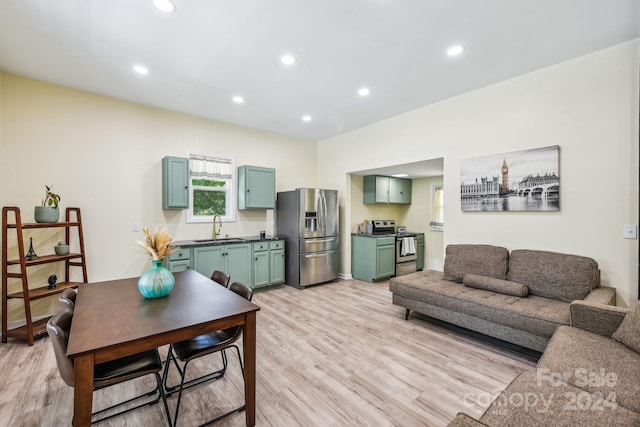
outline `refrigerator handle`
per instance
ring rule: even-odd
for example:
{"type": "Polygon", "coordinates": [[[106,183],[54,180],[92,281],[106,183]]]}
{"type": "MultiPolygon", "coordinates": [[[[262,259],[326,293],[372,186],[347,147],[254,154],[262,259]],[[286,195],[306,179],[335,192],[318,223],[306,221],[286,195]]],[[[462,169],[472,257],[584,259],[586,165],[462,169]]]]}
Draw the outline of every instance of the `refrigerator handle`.
{"type": "Polygon", "coordinates": [[[323,191],[321,201],[322,201],[323,215],[322,231],[324,236],[328,235],[327,234],[326,229],[327,218],[328,212],[325,193],[323,191]]]}
{"type": "Polygon", "coordinates": [[[319,215],[318,216],[318,225],[322,236],[325,236],[325,229],[324,224],[326,212],[325,214],[324,209],[324,205],[323,203],[324,195],[321,189],[318,192],[319,199],[318,197],[318,205],[317,207],[319,215]]]}

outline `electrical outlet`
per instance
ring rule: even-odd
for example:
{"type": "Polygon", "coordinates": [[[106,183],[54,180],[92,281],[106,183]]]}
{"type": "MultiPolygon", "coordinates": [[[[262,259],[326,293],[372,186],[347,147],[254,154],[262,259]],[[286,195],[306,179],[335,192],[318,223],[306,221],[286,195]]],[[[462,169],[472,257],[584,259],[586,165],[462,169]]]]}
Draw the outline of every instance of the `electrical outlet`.
{"type": "Polygon", "coordinates": [[[626,239],[637,239],[637,227],[638,226],[634,225],[627,224],[623,226],[623,238],[626,239]]]}
{"type": "Polygon", "coordinates": [[[132,232],[140,232],[140,224],[136,223],[133,223],[132,226],[132,232]]]}

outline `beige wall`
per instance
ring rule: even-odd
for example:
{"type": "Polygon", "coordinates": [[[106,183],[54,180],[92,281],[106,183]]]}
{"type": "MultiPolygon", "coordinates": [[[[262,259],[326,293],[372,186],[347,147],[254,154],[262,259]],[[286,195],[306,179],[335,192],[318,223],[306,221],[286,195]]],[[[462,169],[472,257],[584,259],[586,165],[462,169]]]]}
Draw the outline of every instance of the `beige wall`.
{"type": "MultiPolygon", "coordinates": [[[[237,166],[248,164],[275,168],[277,192],[316,184],[316,143],[243,128],[223,123],[129,103],[41,82],[1,72],[0,179],[1,184],[0,204],[20,206],[25,221],[33,221],[33,206],[39,204],[46,184],[52,184],[62,197],[62,207],[76,206],[81,208],[84,224],[89,280],[95,281],[136,276],[151,266],[135,241],[143,239],[142,233],[131,232],[133,222],[144,226],[167,225],[175,239],[204,238],[210,236],[211,224],[186,224],[184,210],[163,211],[161,207],[161,160],[165,155],[186,156],[189,151],[234,156],[237,166]]],[[[240,211],[236,222],[223,224],[223,232],[233,236],[257,235],[260,230],[273,230],[273,211],[240,211]]],[[[53,244],[63,236],[33,231],[36,253],[53,253],[53,244]]],[[[46,277],[57,268],[50,263],[36,272],[40,277],[39,285],[46,284],[46,277]]],[[[36,316],[52,309],[49,300],[36,304],[36,316]]],[[[22,317],[22,309],[14,305],[10,312],[12,319],[14,310],[22,317]]]]}
{"type": "MultiPolygon", "coordinates": [[[[320,186],[337,188],[343,195],[343,200],[350,200],[352,190],[347,178],[349,172],[444,157],[444,185],[448,192],[445,202],[445,229],[443,243],[484,243],[504,246],[510,249],[523,248],[550,250],[594,257],[601,267],[603,285],[617,287],[619,304],[626,305],[638,298],[638,241],[622,239],[623,224],[636,224],[638,220],[638,60],[639,41],[635,40],[434,104],[318,143],[318,167],[325,172],[318,178],[320,186]],[[556,213],[462,213],[456,191],[460,183],[460,161],[465,158],[541,147],[560,145],[561,211],[556,213]]],[[[342,228],[341,270],[344,275],[350,273],[350,241],[346,238],[350,230],[342,228]]],[[[351,206],[344,204],[341,211],[344,218],[351,218],[351,206]]]]}

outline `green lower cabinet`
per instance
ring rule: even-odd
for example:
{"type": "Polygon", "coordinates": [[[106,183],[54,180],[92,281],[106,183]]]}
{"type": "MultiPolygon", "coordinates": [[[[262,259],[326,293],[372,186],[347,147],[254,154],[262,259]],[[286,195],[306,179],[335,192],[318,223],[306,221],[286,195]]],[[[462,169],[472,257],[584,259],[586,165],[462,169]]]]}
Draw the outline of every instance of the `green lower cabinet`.
{"type": "Polygon", "coordinates": [[[178,272],[185,271],[191,268],[191,248],[180,248],[179,250],[173,253],[167,258],[165,258],[164,262],[164,266],[172,272],[178,272]]]}
{"type": "Polygon", "coordinates": [[[252,288],[284,283],[284,241],[278,240],[276,241],[264,241],[253,243],[253,275],[252,288]]]}
{"type": "Polygon", "coordinates": [[[392,277],[395,273],[395,237],[372,237],[368,236],[352,235],[352,275],[355,279],[371,282],[392,277]]]}
{"type": "Polygon", "coordinates": [[[239,282],[247,285],[252,283],[252,265],[251,260],[252,250],[250,242],[241,244],[225,245],[219,245],[193,248],[193,269],[208,277],[216,270],[222,271],[228,274],[231,278],[231,282],[239,282]]]}

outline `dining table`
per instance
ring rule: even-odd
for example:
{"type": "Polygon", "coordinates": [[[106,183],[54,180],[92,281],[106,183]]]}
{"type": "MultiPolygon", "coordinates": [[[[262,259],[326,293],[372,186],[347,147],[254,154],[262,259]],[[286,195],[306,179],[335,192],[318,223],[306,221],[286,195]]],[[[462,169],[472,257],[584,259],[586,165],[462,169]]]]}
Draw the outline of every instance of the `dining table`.
{"type": "Polygon", "coordinates": [[[90,426],[91,420],[95,365],[218,330],[240,325],[243,329],[244,385],[246,426],[255,426],[256,335],[256,313],[261,308],[196,271],[188,270],[174,273],[175,285],[169,294],[160,298],[146,298],[139,293],[137,286],[138,277],[83,284],[79,285],[67,349],[67,357],[73,359],[75,371],[73,426],[90,426]]]}

